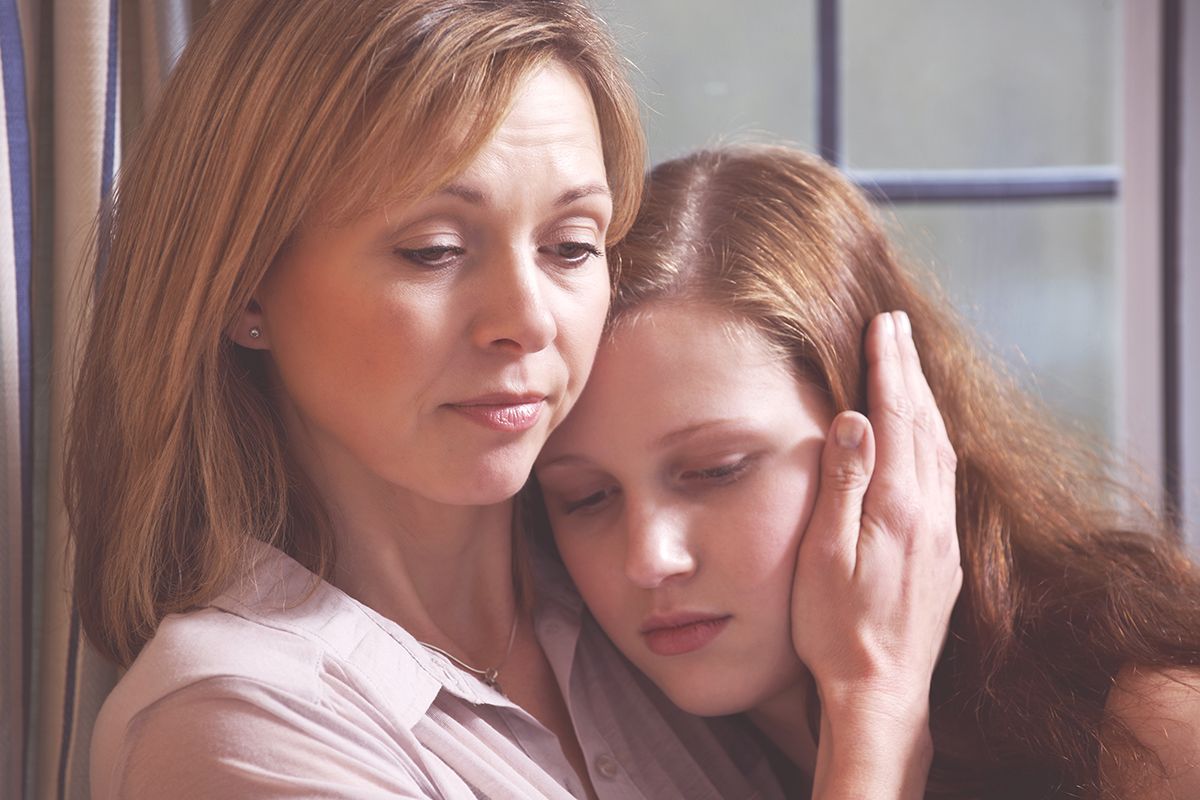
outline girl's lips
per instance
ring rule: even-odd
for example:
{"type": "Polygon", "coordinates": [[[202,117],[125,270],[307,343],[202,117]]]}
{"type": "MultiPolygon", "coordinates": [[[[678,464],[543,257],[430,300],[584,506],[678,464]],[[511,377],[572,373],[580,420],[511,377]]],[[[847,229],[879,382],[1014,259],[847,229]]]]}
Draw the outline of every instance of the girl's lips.
{"type": "Polygon", "coordinates": [[[731,618],[730,616],[696,615],[692,614],[673,618],[652,619],[640,630],[648,648],[657,655],[664,656],[679,655],[695,651],[705,646],[721,633],[731,618]]]}
{"type": "Polygon", "coordinates": [[[450,408],[489,429],[507,432],[518,432],[530,429],[537,423],[545,406],[545,398],[525,399],[503,402],[481,402],[473,401],[469,403],[451,405],[450,408]]]}

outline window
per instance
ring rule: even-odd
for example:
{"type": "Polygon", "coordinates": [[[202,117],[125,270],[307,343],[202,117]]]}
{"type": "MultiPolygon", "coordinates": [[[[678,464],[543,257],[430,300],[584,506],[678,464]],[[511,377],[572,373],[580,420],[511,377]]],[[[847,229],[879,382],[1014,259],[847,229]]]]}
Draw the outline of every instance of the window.
{"type": "Polygon", "coordinates": [[[1127,449],[1155,483],[1167,474],[1177,501],[1181,402],[1172,382],[1180,363],[1164,298],[1170,293],[1169,249],[1163,249],[1165,183],[1177,167],[1163,150],[1164,120],[1173,116],[1159,101],[1173,65],[1163,41],[1180,25],[1178,0],[1134,4],[1117,0],[887,0],[765,0],[737,3],[721,0],[598,0],[632,60],[640,69],[651,157],[656,162],[723,139],[762,133],[818,152],[850,173],[883,207],[910,262],[932,267],[960,309],[1064,419],[1127,449]]]}

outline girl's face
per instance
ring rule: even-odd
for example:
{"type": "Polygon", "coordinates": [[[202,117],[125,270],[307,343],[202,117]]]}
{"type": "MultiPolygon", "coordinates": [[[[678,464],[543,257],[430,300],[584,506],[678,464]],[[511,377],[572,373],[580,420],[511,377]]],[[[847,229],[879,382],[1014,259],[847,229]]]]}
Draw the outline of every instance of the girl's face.
{"type": "Polygon", "coordinates": [[[804,671],[793,650],[790,628],[790,599],[797,546],[814,504],[822,445],[834,413],[823,391],[799,379],[756,331],[705,305],[659,304],[622,322],[601,348],[591,379],[575,410],[551,438],[536,465],[559,552],[590,610],[615,644],[680,707],[697,714],[719,715],[752,709],[795,686],[804,671]]]}
{"type": "Polygon", "coordinates": [[[354,482],[400,488],[440,503],[481,506],[509,498],[520,488],[550,430],[565,416],[584,384],[597,347],[609,299],[609,277],[602,249],[612,210],[597,120],[587,88],[571,70],[552,64],[529,78],[507,118],[467,168],[446,186],[416,202],[384,208],[345,225],[326,224],[318,217],[305,223],[263,281],[255,298],[261,308],[263,336],[256,343],[268,349],[281,386],[280,402],[291,445],[301,451],[302,462],[354,482]]]}

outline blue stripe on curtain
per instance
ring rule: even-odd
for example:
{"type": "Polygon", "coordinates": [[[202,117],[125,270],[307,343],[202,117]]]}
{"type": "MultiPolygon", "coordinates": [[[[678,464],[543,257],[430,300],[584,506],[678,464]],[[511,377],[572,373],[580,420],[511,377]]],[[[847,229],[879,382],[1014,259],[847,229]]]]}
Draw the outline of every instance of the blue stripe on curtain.
{"type": "MultiPolygon", "coordinates": [[[[30,151],[23,42],[16,0],[0,0],[0,56],[3,66],[3,85],[10,179],[17,329],[20,436],[19,444],[22,563],[21,567],[22,603],[21,643],[23,658],[21,678],[22,692],[20,731],[29,731],[31,675],[30,670],[33,571],[32,566],[33,538],[32,511],[33,456],[32,413],[31,296],[32,204],[30,151]]],[[[26,759],[27,738],[23,736],[22,764],[26,759]]]]}
{"type": "MultiPolygon", "coordinates": [[[[118,128],[117,122],[119,63],[119,0],[110,0],[109,5],[104,133],[100,182],[100,202],[101,216],[98,232],[96,283],[102,279],[108,253],[112,191],[115,168],[118,128]]],[[[65,800],[76,729],[75,725],[77,688],[81,677],[81,654],[83,642],[80,618],[76,610],[72,607],[68,650],[57,787],[58,800],[65,800]]]]}

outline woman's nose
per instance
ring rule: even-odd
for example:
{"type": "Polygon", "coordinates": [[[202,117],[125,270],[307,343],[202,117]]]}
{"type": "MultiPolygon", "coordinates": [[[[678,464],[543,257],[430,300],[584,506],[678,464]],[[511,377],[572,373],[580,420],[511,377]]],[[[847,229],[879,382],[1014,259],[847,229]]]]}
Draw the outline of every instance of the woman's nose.
{"type": "Polygon", "coordinates": [[[630,581],[641,588],[653,589],[670,579],[689,576],[696,571],[697,559],[685,520],[667,511],[655,510],[651,511],[638,511],[627,515],[625,572],[630,581]]]}
{"type": "Polygon", "coordinates": [[[485,277],[479,286],[482,295],[477,298],[477,310],[473,330],[473,338],[478,346],[489,349],[496,348],[518,352],[538,352],[550,345],[558,334],[553,309],[553,288],[532,254],[508,252],[498,256],[484,266],[485,277]]]}

